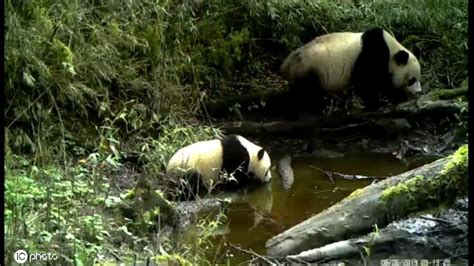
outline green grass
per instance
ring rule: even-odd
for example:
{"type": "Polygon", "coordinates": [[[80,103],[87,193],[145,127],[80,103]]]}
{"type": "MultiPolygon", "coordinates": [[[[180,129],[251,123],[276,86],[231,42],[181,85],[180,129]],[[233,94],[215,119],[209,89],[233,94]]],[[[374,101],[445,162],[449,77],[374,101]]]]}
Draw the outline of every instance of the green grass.
{"type": "MultiPolygon", "coordinates": [[[[73,262],[79,265],[89,265],[102,259],[111,259],[111,252],[118,254],[123,259],[133,258],[135,253],[150,257],[158,255],[162,244],[173,259],[188,260],[194,264],[204,258],[200,246],[209,245],[208,238],[216,225],[216,221],[203,220],[200,225],[204,230],[196,230],[194,237],[184,243],[169,243],[170,239],[166,239],[161,245],[157,245],[149,230],[155,223],[150,217],[137,221],[132,221],[121,216],[118,207],[126,198],[127,191],[118,187],[125,183],[129,187],[134,186],[135,181],[124,170],[120,162],[120,154],[106,151],[89,154],[78,161],[66,162],[62,166],[55,162],[39,166],[29,158],[13,154],[7,148],[5,170],[5,244],[6,258],[11,261],[14,251],[22,248],[30,252],[61,254],[65,262],[73,262]],[[195,248],[190,250],[189,245],[195,248]]],[[[161,178],[157,173],[163,171],[166,160],[176,147],[216,136],[217,132],[213,129],[201,127],[195,128],[181,128],[169,126],[160,137],[152,141],[143,151],[149,162],[144,168],[144,174],[152,178],[161,178]]],[[[169,258],[163,254],[159,259],[169,258]]]]}
{"type": "MultiPolygon", "coordinates": [[[[6,122],[5,235],[7,259],[19,246],[34,251],[56,251],[78,264],[89,264],[111,251],[129,255],[136,253],[150,255],[147,250],[156,251],[157,247],[145,232],[129,232],[130,222],[115,220],[109,205],[121,200],[121,191],[114,187],[116,177],[129,178],[121,164],[127,155],[137,155],[145,164],[138,170],[154,179],[158,179],[169,156],[180,147],[195,141],[212,138],[220,134],[212,126],[202,103],[209,97],[216,98],[286,85],[278,77],[279,65],[289,52],[320,34],[336,31],[361,31],[373,26],[380,26],[392,31],[399,40],[419,56],[422,66],[422,81],[428,89],[456,87],[467,75],[467,1],[455,0],[406,0],[358,1],[353,5],[348,1],[308,0],[242,1],[150,0],[138,1],[73,1],[59,0],[17,1],[5,0],[6,41],[4,83],[6,106],[4,114],[6,122]]],[[[167,250],[171,257],[194,262],[201,257],[198,246],[186,250],[181,249],[167,250]]]]}
{"type": "Polygon", "coordinates": [[[267,81],[271,72],[276,73],[282,60],[293,49],[320,34],[335,31],[361,31],[373,26],[380,26],[392,31],[402,43],[419,55],[423,69],[422,81],[428,88],[455,87],[467,76],[467,1],[456,0],[448,1],[427,0],[423,1],[358,1],[357,5],[340,4],[341,1],[278,0],[269,2],[252,0],[240,1],[214,1],[210,3],[197,1],[103,1],[79,2],[42,0],[33,2],[6,1],[6,33],[5,92],[7,101],[6,122],[14,137],[12,147],[15,151],[47,154],[57,154],[60,149],[69,149],[77,143],[91,150],[98,146],[95,139],[101,126],[109,126],[111,120],[122,138],[138,135],[153,135],[160,121],[171,114],[184,119],[193,119],[207,116],[201,104],[204,98],[245,92],[276,85],[267,81]],[[57,138],[65,138],[66,144],[57,146],[57,138]],[[40,143],[48,143],[47,148],[40,143]]]}

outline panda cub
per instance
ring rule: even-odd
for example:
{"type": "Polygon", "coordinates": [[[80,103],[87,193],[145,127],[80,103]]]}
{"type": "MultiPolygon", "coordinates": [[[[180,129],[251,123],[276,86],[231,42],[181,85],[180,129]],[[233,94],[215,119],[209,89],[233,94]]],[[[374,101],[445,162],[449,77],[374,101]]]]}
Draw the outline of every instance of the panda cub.
{"type": "Polygon", "coordinates": [[[327,34],[317,37],[310,42],[290,53],[281,66],[282,76],[290,82],[289,97],[293,105],[290,110],[295,109],[317,111],[322,109],[324,95],[339,95],[347,93],[351,87],[361,98],[364,102],[366,109],[373,111],[380,107],[380,93],[385,96],[393,103],[400,103],[421,92],[420,79],[420,65],[418,59],[407,49],[398,42],[392,35],[382,28],[375,28],[362,32],[339,32],[327,34]]]}
{"type": "Polygon", "coordinates": [[[271,161],[268,153],[262,148],[239,135],[230,135],[222,138],[205,141],[201,141],[182,148],[175,153],[169,161],[166,170],[168,177],[173,175],[181,181],[187,181],[188,183],[184,189],[185,193],[192,198],[196,195],[204,195],[204,193],[209,193],[212,189],[235,190],[255,181],[265,183],[271,181],[271,172],[270,174],[271,161]]]}

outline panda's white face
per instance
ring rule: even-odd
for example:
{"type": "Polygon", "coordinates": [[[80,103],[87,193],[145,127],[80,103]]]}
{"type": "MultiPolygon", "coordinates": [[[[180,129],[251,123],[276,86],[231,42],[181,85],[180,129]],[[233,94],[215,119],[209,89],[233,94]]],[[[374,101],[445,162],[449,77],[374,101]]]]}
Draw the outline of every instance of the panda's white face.
{"type": "Polygon", "coordinates": [[[253,143],[241,136],[238,137],[240,144],[244,146],[247,151],[250,158],[249,167],[249,172],[251,172],[256,179],[262,182],[269,182],[271,179],[271,174],[270,170],[271,164],[271,160],[269,154],[261,147],[253,143]]]}
{"type": "Polygon", "coordinates": [[[256,154],[251,154],[251,158],[250,163],[250,171],[254,174],[257,179],[265,183],[270,181],[272,177],[271,178],[271,173],[270,169],[271,165],[271,161],[269,156],[268,154],[264,149],[260,148],[256,154]]]}
{"type": "Polygon", "coordinates": [[[392,80],[394,87],[403,90],[410,95],[416,95],[422,91],[421,87],[420,78],[421,74],[420,65],[416,57],[410,53],[405,51],[408,58],[405,62],[400,63],[394,62],[392,64],[392,80]]]}
{"type": "Polygon", "coordinates": [[[420,64],[416,56],[415,56],[407,49],[396,40],[391,34],[384,30],[384,38],[386,43],[389,48],[391,57],[389,61],[389,71],[392,75],[392,85],[396,88],[402,90],[409,96],[414,96],[422,91],[421,86],[420,80],[421,74],[421,69],[420,64]]]}

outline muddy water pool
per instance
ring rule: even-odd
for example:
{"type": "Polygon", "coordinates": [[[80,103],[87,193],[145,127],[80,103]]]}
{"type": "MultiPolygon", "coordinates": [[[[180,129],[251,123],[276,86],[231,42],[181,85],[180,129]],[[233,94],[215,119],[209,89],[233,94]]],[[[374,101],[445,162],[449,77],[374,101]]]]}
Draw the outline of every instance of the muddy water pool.
{"type": "Polygon", "coordinates": [[[369,185],[373,180],[349,180],[337,179],[333,181],[326,176],[320,169],[346,174],[373,176],[386,176],[395,175],[409,170],[407,165],[388,154],[357,153],[338,158],[326,159],[317,159],[313,157],[297,157],[292,159],[292,166],[295,176],[293,185],[289,190],[285,190],[281,184],[281,180],[275,169],[272,173],[273,178],[271,183],[256,188],[241,194],[231,205],[227,214],[227,221],[216,233],[213,239],[214,245],[210,255],[210,260],[219,263],[229,262],[233,265],[246,261],[251,258],[250,254],[243,253],[233,248],[228,248],[227,242],[246,249],[250,249],[260,254],[265,254],[265,242],[272,237],[339,202],[355,190],[369,185]]]}

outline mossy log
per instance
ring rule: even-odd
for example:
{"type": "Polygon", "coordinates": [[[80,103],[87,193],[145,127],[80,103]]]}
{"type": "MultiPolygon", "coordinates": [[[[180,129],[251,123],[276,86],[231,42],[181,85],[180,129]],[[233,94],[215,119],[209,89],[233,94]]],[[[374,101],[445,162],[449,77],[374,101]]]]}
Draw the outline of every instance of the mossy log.
{"type": "MultiPolygon", "coordinates": [[[[232,198],[221,199],[217,198],[208,198],[185,202],[174,202],[167,200],[162,192],[155,189],[146,176],[140,176],[135,187],[126,195],[125,199],[118,207],[123,217],[135,220],[146,220],[150,222],[157,222],[159,221],[161,226],[169,225],[178,230],[182,230],[193,221],[200,213],[204,213],[223,209],[231,202],[232,198]]],[[[150,225],[154,227],[153,223],[150,225]]]]}
{"type": "MultiPolygon", "coordinates": [[[[365,112],[359,109],[345,110],[336,111],[325,117],[316,116],[302,120],[290,121],[284,120],[261,123],[252,121],[228,122],[227,121],[216,125],[228,134],[240,134],[250,136],[275,135],[286,136],[294,135],[301,136],[312,136],[327,133],[331,135],[352,131],[362,133],[376,134],[381,135],[375,132],[389,133],[388,134],[399,132],[410,128],[410,121],[422,120],[428,117],[434,118],[455,115],[467,109],[468,104],[467,100],[462,98],[467,94],[467,88],[454,89],[436,90],[412,100],[394,106],[382,108],[375,112],[365,112]]],[[[234,104],[239,101],[233,98],[234,104]]]]}
{"type": "Polygon", "coordinates": [[[306,119],[308,120],[288,121],[274,121],[266,123],[262,123],[250,121],[234,122],[227,122],[216,125],[227,134],[238,134],[248,136],[276,136],[281,135],[286,136],[293,135],[298,136],[313,135],[314,128],[317,123],[320,119],[306,119]]]}
{"type": "Polygon", "coordinates": [[[148,213],[152,214],[155,213],[160,215],[160,220],[165,223],[169,223],[174,220],[177,214],[177,211],[173,203],[167,200],[161,192],[155,189],[146,176],[139,176],[135,187],[129,191],[119,208],[123,216],[130,219],[135,219],[143,216],[148,213]]]}
{"type": "Polygon", "coordinates": [[[442,203],[451,203],[459,196],[466,195],[468,186],[468,175],[467,171],[468,159],[468,148],[465,144],[453,154],[434,162],[390,178],[355,191],[341,202],[272,238],[266,242],[267,254],[274,256],[282,256],[298,254],[303,251],[316,248],[362,234],[369,233],[375,224],[381,229],[392,221],[405,217],[411,213],[438,206],[442,203]]]}

